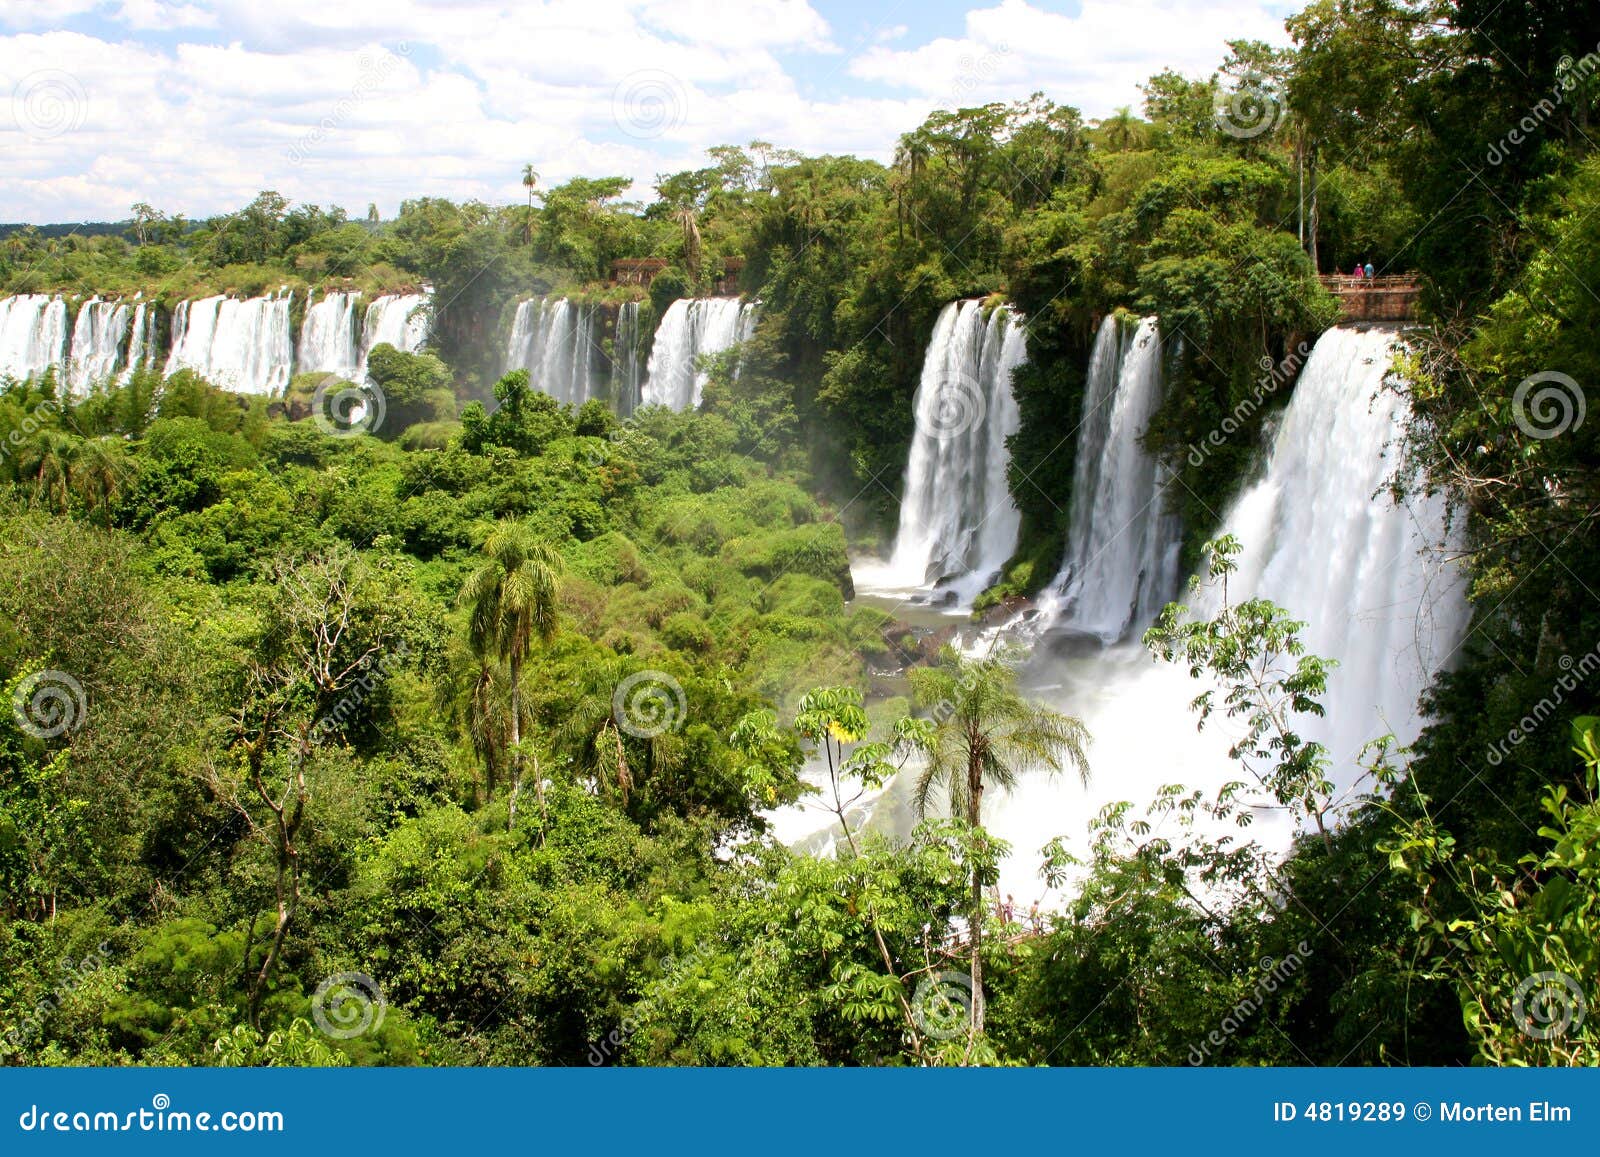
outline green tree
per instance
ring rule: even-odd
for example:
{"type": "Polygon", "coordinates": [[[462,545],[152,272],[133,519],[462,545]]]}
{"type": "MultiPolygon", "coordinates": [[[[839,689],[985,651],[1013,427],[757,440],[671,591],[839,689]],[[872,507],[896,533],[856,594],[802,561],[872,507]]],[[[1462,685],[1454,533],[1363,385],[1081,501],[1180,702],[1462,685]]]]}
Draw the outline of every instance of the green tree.
{"type": "MultiPolygon", "coordinates": [[[[557,603],[563,562],[558,551],[526,523],[509,521],[500,524],[485,537],[482,550],[487,560],[466,579],[459,600],[469,611],[468,639],[476,656],[493,656],[508,667],[510,708],[509,724],[512,765],[510,824],[515,824],[517,797],[521,788],[524,755],[522,735],[523,714],[522,675],[524,663],[535,640],[548,643],[556,634],[558,615],[557,603]]],[[[544,812],[543,778],[535,757],[535,784],[543,816],[544,812]]]]}
{"type": "MultiPolygon", "coordinates": [[[[1040,771],[1055,774],[1070,766],[1086,783],[1090,771],[1084,748],[1089,736],[1080,721],[1029,699],[1018,690],[1015,656],[1004,651],[980,659],[967,659],[946,647],[937,666],[914,669],[911,676],[915,700],[930,716],[902,730],[904,741],[919,750],[925,761],[916,781],[915,800],[919,815],[925,814],[937,791],[946,793],[951,815],[964,820],[981,854],[983,848],[982,805],[985,789],[1011,790],[1023,774],[1040,771]]],[[[983,888],[987,882],[983,854],[972,855],[968,919],[971,939],[972,1032],[979,1036],[984,1029],[982,942],[985,907],[983,888]]]]}

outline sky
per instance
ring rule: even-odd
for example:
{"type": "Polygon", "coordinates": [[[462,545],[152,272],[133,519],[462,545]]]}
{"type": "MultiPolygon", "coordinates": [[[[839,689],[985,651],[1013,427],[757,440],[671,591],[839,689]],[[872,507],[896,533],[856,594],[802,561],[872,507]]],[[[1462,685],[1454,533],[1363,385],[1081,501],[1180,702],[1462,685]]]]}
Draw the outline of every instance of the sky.
{"type": "Polygon", "coordinates": [[[655,174],[702,166],[709,146],[760,139],[808,153],[852,153],[888,161],[897,138],[935,109],[1022,98],[1037,90],[1093,119],[1140,101],[1139,83],[1166,67],[1200,78],[1219,67],[1231,38],[1287,43],[1282,21],[1299,4],[1252,0],[999,0],[984,6],[950,0],[528,0],[516,4],[473,0],[0,0],[0,91],[10,102],[0,121],[0,221],[60,222],[125,219],[135,201],[194,218],[237,209],[267,187],[297,201],[393,216],[402,200],[422,195],[520,202],[523,164],[532,164],[546,187],[576,176],[629,175],[636,199],[648,199],[655,174]]]}

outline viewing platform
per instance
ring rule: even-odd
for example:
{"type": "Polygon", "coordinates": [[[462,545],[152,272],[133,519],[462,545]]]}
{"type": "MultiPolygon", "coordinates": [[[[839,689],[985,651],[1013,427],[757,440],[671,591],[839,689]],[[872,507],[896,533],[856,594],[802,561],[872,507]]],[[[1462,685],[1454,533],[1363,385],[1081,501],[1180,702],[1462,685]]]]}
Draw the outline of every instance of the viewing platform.
{"type": "Polygon", "coordinates": [[[1339,297],[1341,305],[1341,322],[1404,322],[1414,320],[1421,287],[1416,278],[1407,275],[1381,276],[1369,279],[1353,277],[1347,273],[1318,277],[1324,287],[1339,297]]]}

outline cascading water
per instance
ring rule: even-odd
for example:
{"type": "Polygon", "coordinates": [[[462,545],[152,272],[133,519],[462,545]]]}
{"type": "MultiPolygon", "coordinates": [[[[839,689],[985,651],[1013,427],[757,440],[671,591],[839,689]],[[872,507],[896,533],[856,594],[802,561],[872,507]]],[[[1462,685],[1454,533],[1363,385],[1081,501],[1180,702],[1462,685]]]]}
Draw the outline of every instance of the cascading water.
{"type": "Polygon", "coordinates": [[[128,338],[131,313],[127,304],[115,301],[104,301],[94,296],[81,305],[73,329],[66,375],[67,390],[70,394],[82,396],[94,386],[112,381],[119,367],[122,350],[128,338]]]}
{"type": "Polygon", "coordinates": [[[564,299],[531,298],[518,304],[508,345],[506,370],[528,369],[532,386],[565,403],[580,405],[600,393],[599,348],[596,338],[597,309],[564,299]]]}
{"type": "Polygon", "coordinates": [[[135,304],[131,323],[127,355],[121,377],[124,381],[136,370],[154,363],[157,355],[156,324],[156,309],[141,301],[135,304]]]}
{"type": "Polygon", "coordinates": [[[1278,429],[1262,476],[1227,510],[1222,529],[1244,544],[1238,573],[1229,581],[1231,598],[1267,597],[1307,624],[1303,637],[1309,652],[1338,659],[1340,668],[1329,678],[1325,719],[1307,721],[1302,731],[1326,744],[1337,766],[1351,767],[1363,744],[1390,730],[1405,743],[1417,734],[1416,698],[1456,645],[1465,624],[1466,607],[1456,572],[1440,561],[1446,549],[1447,502],[1441,495],[1417,497],[1397,506],[1384,490],[1409,411],[1405,397],[1383,386],[1395,344],[1391,332],[1337,328],[1326,332],[1313,349],[1278,429]]]}
{"type": "Polygon", "coordinates": [[[276,394],[285,390],[291,375],[293,348],[290,323],[291,293],[251,299],[237,299],[219,296],[180,303],[174,318],[172,348],[164,371],[168,376],[182,369],[190,369],[215,385],[245,393],[276,394]]]}
{"type": "Polygon", "coordinates": [[[428,309],[431,302],[431,289],[418,293],[379,296],[368,306],[362,327],[361,350],[357,372],[359,377],[365,379],[367,359],[372,349],[381,344],[388,344],[403,352],[414,353],[422,349],[429,337],[428,309]]]}
{"type": "MultiPolygon", "coordinates": [[[[1308,651],[1337,661],[1322,700],[1327,715],[1295,720],[1300,734],[1327,746],[1335,788],[1347,793],[1360,779],[1359,752],[1366,742],[1389,733],[1408,744],[1421,729],[1416,701],[1458,646],[1468,620],[1461,576],[1449,558],[1454,546],[1447,502],[1442,496],[1415,496],[1397,505],[1386,488],[1409,413],[1405,397],[1384,385],[1395,338],[1391,331],[1336,328],[1322,335],[1302,372],[1256,479],[1222,515],[1218,532],[1236,536],[1244,547],[1228,589],[1233,602],[1267,597],[1306,625],[1301,637],[1308,651]]],[[[1082,721],[1090,733],[1091,783],[1024,775],[1014,792],[990,794],[985,823],[1015,850],[1002,866],[999,889],[1025,905],[1045,893],[1037,874],[1039,849],[1057,836],[1082,855],[1089,823],[1107,804],[1128,799],[1139,816],[1164,784],[1182,784],[1210,795],[1225,782],[1247,777],[1227,753],[1238,725],[1218,716],[1198,731],[1191,701],[1206,686],[1178,665],[1155,662],[1140,643],[1128,639],[1093,649],[1039,647],[1023,672],[1028,694],[1082,721]]],[[[1080,433],[1079,463],[1094,481],[1079,492],[1102,489],[1112,459],[1114,412],[1103,425],[1086,420],[1080,433]]],[[[903,835],[914,821],[905,773],[872,805],[872,823],[903,835]]],[[[1103,398],[1138,381],[1127,364],[1138,344],[1119,350],[1122,383],[1108,385],[1111,339],[1102,329],[1088,389],[1103,398]]],[[[1286,851],[1295,833],[1283,810],[1259,811],[1249,836],[1266,847],[1286,851]]],[[[1134,508],[1159,496],[1159,472],[1146,468],[1130,474],[1146,481],[1134,508]]],[[[1214,613],[1217,594],[1209,590],[1194,602],[1197,615],[1214,613]]],[[[1125,636],[1149,624],[1151,615],[1141,604],[1125,636]]],[[[1085,515],[1092,524],[1116,504],[1092,502],[1085,515]]],[[[1134,606],[1125,577],[1116,606],[1134,606]]],[[[1091,524],[1077,537],[1086,542],[1101,532],[1091,524]]]]}
{"type": "MultiPolygon", "coordinates": [[[[1447,503],[1442,496],[1419,496],[1397,505],[1384,487],[1395,466],[1388,452],[1403,434],[1409,403],[1384,383],[1395,337],[1390,331],[1337,328],[1324,333],[1307,361],[1257,480],[1225,511],[1219,533],[1236,535],[1244,549],[1228,588],[1231,601],[1267,597],[1306,625],[1302,637],[1308,652],[1338,661],[1322,699],[1326,716],[1296,719],[1299,732],[1327,746],[1335,786],[1347,792],[1360,777],[1358,755],[1364,743],[1388,733],[1409,744],[1421,729],[1416,701],[1459,644],[1468,619],[1461,577],[1446,557],[1451,547],[1447,503]]],[[[1031,673],[1036,696],[1083,720],[1091,735],[1091,785],[1024,778],[1015,794],[998,798],[989,822],[998,835],[1013,842],[1017,853],[1004,869],[1002,887],[1037,890],[1035,852],[1054,836],[1066,835],[1082,849],[1087,822],[1107,803],[1127,798],[1142,809],[1162,784],[1181,783],[1210,792],[1242,771],[1227,755],[1231,723],[1216,718],[1200,733],[1189,702],[1204,686],[1177,665],[1154,663],[1136,642],[1075,658],[1036,657],[1031,673]]],[[[1293,833],[1280,811],[1261,815],[1251,834],[1264,845],[1286,850],[1293,833]]],[[[1200,616],[1214,612],[1216,593],[1208,590],[1194,607],[1200,616]]]]}
{"type": "Polygon", "coordinates": [[[0,299],[0,376],[25,380],[41,375],[49,367],[63,365],[67,351],[67,305],[61,298],[38,294],[27,294],[0,299]]]}
{"type": "Polygon", "coordinates": [[[327,292],[322,299],[307,306],[302,326],[296,366],[298,373],[315,372],[333,374],[348,380],[356,380],[363,357],[357,334],[356,311],[360,296],[359,292],[327,292]]]}
{"type": "Polygon", "coordinates": [[[725,351],[753,337],[759,308],[756,302],[741,304],[738,298],[679,299],[666,310],[657,329],[648,362],[647,377],[641,391],[641,404],[663,405],[678,411],[698,407],[708,376],[698,365],[701,356],[725,351]]]}
{"type": "Polygon", "coordinates": [[[641,361],[639,354],[639,302],[626,302],[619,307],[613,340],[611,389],[614,409],[618,416],[627,417],[639,406],[641,361]]]}
{"type": "Polygon", "coordinates": [[[1025,335],[1010,308],[1002,306],[985,313],[982,300],[947,304],[936,322],[914,401],[916,427],[906,472],[899,527],[889,563],[861,567],[857,585],[882,592],[916,592],[935,582],[949,586],[959,603],[966,603],[991,581],[1015,548],[1020,518],[1007,485],[1008,455],[1004,440],[1019,427],[1019,413],[1010,388],[1011,371],[1026,361],[1025,335]]]}
{"type": "Polygon", "coordinates": [[[1038,625],[1043,629],[1063,629],[1095,637],[1107,644],[1123,639],[1132,628],[1146,625],[1177,590],[1181,528],[1168,510],[1163,483],[1171,476],[1140,443],[1162,394],[1162,348],[1156,318],[1144,318],[1131,335],[1114,316],[1108,316],[1100,327],[1092,353],[1077,444],[1070,526],[1062,569],[1039,599],[1038,625]]]}

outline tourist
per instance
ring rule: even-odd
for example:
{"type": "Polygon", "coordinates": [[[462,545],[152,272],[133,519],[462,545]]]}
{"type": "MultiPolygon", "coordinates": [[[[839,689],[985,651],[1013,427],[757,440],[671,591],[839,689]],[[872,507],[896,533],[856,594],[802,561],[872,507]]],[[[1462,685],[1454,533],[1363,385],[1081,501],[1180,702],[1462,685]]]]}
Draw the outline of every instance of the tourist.
{"type": "Polygon", "coordinates": [[[1374,278],[1374,268],[1370,261],[1364,265],[1364,278],[1369,281],[1374,278]]]}

